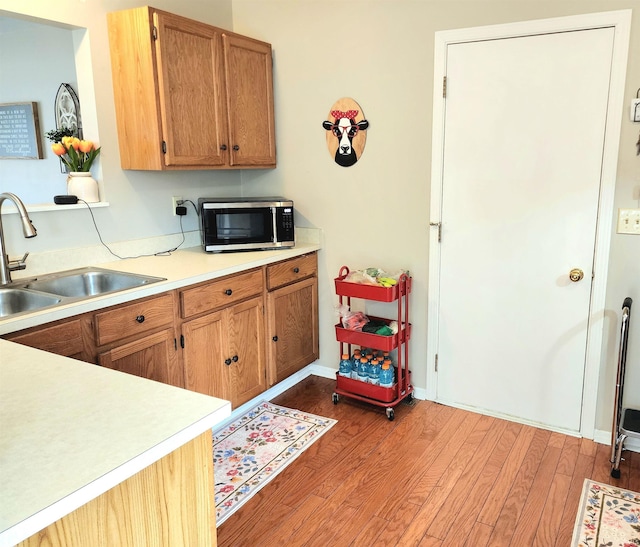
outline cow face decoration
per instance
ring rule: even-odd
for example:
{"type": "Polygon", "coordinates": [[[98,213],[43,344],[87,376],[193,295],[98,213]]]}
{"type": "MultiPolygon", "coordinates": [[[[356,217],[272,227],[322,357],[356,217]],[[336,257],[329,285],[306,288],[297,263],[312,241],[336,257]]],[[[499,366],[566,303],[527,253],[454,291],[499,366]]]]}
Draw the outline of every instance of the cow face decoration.
{"type": "Polygon", "coordinates": [[[354,165],[362,154],[366,140],[366,132],[370,123],[364,118],[361,107],[352,99],[344,98],[336,102],[330,111],[330,115],[328,120],[323,121],[323,127],[327,132],[327,143],[329,151],[337,164],[343,167],[348,167],[354,165]]]}

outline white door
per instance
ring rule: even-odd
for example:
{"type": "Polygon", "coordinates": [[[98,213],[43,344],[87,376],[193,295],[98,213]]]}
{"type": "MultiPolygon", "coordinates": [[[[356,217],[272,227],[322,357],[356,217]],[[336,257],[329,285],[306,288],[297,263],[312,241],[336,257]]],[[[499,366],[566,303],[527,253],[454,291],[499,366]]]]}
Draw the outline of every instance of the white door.
{"type": "Polygon", "coordinates": [[[444,121],[439,288],[437,401],[566,431],[580,431],[584,374],[598,209],[614,39],[614,28],[595,29],[449,44],[446,53],[447,84],[444,121]],[[574,270],[584,278],[572,282],[569,273],[574,270]]]}

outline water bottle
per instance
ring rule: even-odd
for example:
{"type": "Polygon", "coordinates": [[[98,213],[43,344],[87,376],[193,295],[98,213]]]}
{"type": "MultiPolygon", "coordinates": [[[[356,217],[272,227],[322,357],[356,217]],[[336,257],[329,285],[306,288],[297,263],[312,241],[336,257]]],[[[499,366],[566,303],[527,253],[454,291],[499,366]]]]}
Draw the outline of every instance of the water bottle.
{"type": "Polygon", "coordinates": [[[373,369],[374,367],[377,363],[377,359],[369,359],[367,363],[366,371],[367,377],[367,382],[370,383],[373,375],[373,369]]]}
{"type": "Polygon", "coordinates": [[[394,370],[390,363],[390,362],[385,361],[381,367],[379,378],[379,386],[389,388],[393,386],[394,380],[394,370]]]}
{"type": "Polygon", "coordinates": [[[374,359],[370,364],[369,373],[369,383],[375,385],[379,385],[380,381],[381,364],[378,359],[374,359]]]}
{"type": "Polygon", "coordinates": [[[339,375],[346,377],[351,377],[352,370],[352,366],[351,361],[348,354],[342,354],[340,363],[339,364],[339,375]]]}
{"type": "Polygon", "coordinates": [[[368,361],[366,357],[362,357],[358,366],[357,375],[357,379],[361,381],[366,382],[368,381],[368,375],[367,371],[368,361]]]}
{"type": "Polygon", "coordinates": [[[356,349],[353,353],[351,361],[351,378],[357,380],[358,378],[358,367],[361,357],[360,350],[356,349]]]}

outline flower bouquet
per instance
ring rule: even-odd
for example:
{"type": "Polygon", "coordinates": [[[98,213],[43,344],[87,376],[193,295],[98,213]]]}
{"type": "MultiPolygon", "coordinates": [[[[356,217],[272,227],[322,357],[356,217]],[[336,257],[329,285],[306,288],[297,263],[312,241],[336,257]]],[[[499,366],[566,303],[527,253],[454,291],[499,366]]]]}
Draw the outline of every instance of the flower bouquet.
{"type": "Polygon", "coordinates": [[[63,136],[60,142],[54,142],[51,146],[52,151],[62,160],[70,172],[88,172],[97,156],[100,154],[100,148],[96,148],[92,141],[85,140],[81,140],[73,136],[63,136]]]}

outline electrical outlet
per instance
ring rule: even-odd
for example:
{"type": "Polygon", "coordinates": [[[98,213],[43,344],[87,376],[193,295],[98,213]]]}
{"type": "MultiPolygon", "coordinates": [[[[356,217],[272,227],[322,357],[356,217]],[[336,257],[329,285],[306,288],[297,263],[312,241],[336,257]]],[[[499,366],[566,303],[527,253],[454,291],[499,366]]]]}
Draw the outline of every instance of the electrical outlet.
{"type": "Polygon", "coordinates": [[[176,208],[177,206],[182,204],[183,200],[183,198],[179,196],[173,196],[172,199],[172,212],[173,216],[177,216],[176,213],[176,208]]]}
{"type": "Polygon", "coordinates": [[[633,234],[640,235],[640,209],[619,209],[618,218],[617,233],[624,234],[633,234]]]}

